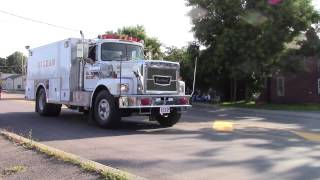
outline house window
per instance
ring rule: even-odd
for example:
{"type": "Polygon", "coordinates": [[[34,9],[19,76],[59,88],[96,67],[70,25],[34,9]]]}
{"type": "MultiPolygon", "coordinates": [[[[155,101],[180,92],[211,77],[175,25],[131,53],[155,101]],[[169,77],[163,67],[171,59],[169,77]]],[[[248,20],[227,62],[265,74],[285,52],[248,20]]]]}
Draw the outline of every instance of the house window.
{"type": "Polygon", "coordinates": [[[285,94],[285,81],[284,77],[277,77],[277,96],[284,96],[285,94]]]}

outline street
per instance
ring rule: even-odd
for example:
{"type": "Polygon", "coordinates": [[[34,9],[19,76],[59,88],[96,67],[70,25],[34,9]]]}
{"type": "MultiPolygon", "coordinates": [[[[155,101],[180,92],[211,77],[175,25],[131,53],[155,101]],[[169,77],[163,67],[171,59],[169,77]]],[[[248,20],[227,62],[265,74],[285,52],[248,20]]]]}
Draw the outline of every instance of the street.
{"type": "Polygon", "coordinates": [[[23,101],[23,95],[5,94],[0,103],[0,128],[5,129],[28,136],[40,142],[65,151],[150,179],[160,180],[167,179],[173,180],[194,179],[235,179],[239,180],[258,179],[320,179],[320,143],[311,141],[300,136],[296,132],[311,132],[317,135],[320,131],[320,123],[317,113],[305,113],[289,112],[275,113],[267,111],[261,111],[234,109],[225,109],[210,107],[194,107],[184,114],[180,123],[171,128],[162,128],[156,123],[147,121],[147,117],[132,117],[124,118],[119,128],[111,130],[107,129],[102,129],[94,125],[88,125],[86,117],[80,113],[63,108],[61,115],[57,117],[42,117],[34,112],[34,102],[23,101]],[[229,133],[216,132],[212,128],[213,122],[218,120],[231,120],[234,124],[234,131],[229,133]]]}

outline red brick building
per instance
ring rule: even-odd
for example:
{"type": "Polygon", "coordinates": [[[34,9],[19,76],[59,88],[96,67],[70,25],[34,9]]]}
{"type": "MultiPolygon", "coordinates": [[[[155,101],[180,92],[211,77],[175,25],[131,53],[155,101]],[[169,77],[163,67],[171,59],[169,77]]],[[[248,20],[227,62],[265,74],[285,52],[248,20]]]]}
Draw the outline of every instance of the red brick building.
{"type": "Polygon", "coordinates": [[[266,88],[261,97],[262,100],[273,103],[320,103],[320,63],[319,59],[312,57],[314,58],[305,58],[304,62],[305,66],[304,70],[300,72],[296,73],[279,73],[275,74],[272,78],[269,78],[266,82],[266,88]]]}

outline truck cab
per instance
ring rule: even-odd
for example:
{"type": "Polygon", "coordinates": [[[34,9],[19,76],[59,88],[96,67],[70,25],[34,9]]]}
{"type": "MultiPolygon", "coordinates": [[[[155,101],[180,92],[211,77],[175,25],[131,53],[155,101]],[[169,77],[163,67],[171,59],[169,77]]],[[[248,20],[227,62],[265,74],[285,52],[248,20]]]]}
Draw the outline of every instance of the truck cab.
{"type": "Polygon", "coordinates": [[[136,38],[126,36],[124,37],[113,35],[102,35],[100,38],[92,40],[76,39],[69,39],[31,50],[31,55],[28,62],[26,97],[31,100],[36,100],[36,111],[42,115],[59,115],[62,103],[71,108],[76,108],[89,113],[90,118],[97,122],[102,127],[112,127],[120,121],[121,117],[135,115],[144,115],[149,116],[151,121],[157,121],[163,126],[172,126],[178,122],[183,111],[190,107],[189,101],[190,97],[185,94],[185,83],[180,80],[180,67],[179,63],[160,60],[146,60],[144,54],[144,46],[143,42],[136,38]],[[42,59],[50,59],[52,67],[41,66],[42,59]],[[41,54],[48,51],[54,51],[49,58],[41,54]],[[52,100],[50,93],[56,93],[60,98],[52,100]],[[58,87],[49,82],[55,80],[62,85],[58,87]],[[43,68],[52,68],[45,72],[43,68]],[[54,73],[54,71],[61,72],[63,73],[54,73]],[[30,61],[39,61],[37,63],[30,61]]]}

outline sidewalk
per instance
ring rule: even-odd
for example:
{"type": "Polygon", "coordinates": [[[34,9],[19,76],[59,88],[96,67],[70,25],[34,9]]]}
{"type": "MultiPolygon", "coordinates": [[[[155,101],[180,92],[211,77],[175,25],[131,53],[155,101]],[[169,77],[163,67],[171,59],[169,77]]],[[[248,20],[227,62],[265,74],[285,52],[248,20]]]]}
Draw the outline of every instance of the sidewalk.
{"type": "Polygon", "coordinates": [[[2,92],[0,101],[3,100],[24,100],[25,98],[24,94],[18,94],[12,93],[2,92]]]}
{"type": "Polygon", "coordinates": [[[4,92],[8,94],[23,94],[26,92],[23,90],[1,90],[4,92]]]}
{"type": "Polygon", "coordinates": [[[17,179],[30,180],[34,180],[38,179],[45,180],[57,179],[66,180],[72,179],[77,180],[89,180],[98,179],[99,175],[92,174],[81,171],[81,169],[76,166],[69,164],[63,162],[58,160],[36,152],[31,150],[27,150],[22,147],[14,145],[13,143],[4,138],[5,137],[0,136],[0,179],[6,180],[17,179]]]}

